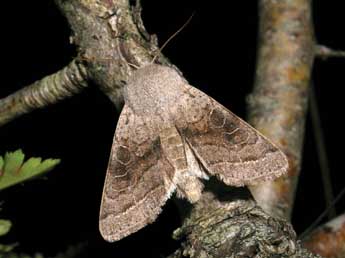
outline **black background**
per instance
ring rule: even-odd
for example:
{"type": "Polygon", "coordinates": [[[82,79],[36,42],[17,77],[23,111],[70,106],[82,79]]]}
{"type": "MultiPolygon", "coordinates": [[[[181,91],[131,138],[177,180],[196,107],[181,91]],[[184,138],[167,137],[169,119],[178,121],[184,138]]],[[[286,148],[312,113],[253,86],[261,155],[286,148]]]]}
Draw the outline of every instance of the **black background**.
{"type": "MultiPolygon", "coordinates": [[[[22,148],[28,157],[37,156],[62,158],[62,163],[45,177],[1,192],[0,197],[3,202],[0,217],[11,219],[14,225],[10,234],[0,240],[1,243],[20,242],[17,250],[31,254],[38,251],[51,256],[74,244],[87,241],[89,257],[162,257],[174,251],[180,245],[169,236],[180,223],[179,215],[173,202],[169,201],[156,222],[119,242],[111,244],[104,242],[98,231],[98,216],[104,177],[113,135],[119,114],[106,97],[94,86],[72,98],[22,117],[0,128],[0,154],[22,148]]],[[[245,97],[251,90],[254,76],[257,32],[257,1],[203,1],[169,0],[162,1],[144,0],[143,18],[149,32],[158,34],[160,45],[181,26],[195,10],[195,15],[189,25],[164,49],[164,53],[181,69],[188,80],[240,116],[245,118],[245,97]]],[[[3,1],[1,9],[1,69],[0,94],[1,98],[40,78],[61,68],[69,62],[76,53],[68,38],[70,33],[67,23],[52,1],[3,1]]],[[[314,80],[330,163],[334,192],[338,193],[345,185],[343,166],[343,94],[345,59],[332,59],[327,61],[316,61],[314,69],[314,80]]],[[[303,164],[292,222],[297,232],[302,232],[325,208],[323,191],[310,120],[308,115],[303,164]]],[[[343,36],[344,18],[342,1],[319,1],[314,1],[314,19],[317,39],[323,44],[339,49],[345,49],[345,40],[343,36]]],[[[344,212],[345,202],[344,198],[336,205],[338,213],[344,212]]]]}

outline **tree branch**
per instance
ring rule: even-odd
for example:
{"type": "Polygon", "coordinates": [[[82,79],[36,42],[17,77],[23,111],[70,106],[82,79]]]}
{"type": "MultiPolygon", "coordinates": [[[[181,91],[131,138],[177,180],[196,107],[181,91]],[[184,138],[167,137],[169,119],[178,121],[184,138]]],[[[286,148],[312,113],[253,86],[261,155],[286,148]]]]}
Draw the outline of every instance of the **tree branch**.
{"type": "MultiPolygon", "coordinates": [[[[137,12],[132,12],[133,7],[129,5],[129,1],[125,0],[110,1],[106,0],[90,0],[86,1],[82,0],[72,0],[68,1],[60,0],[55,0],[58,6],[67,19],[73,32],[72,41],[77,45],[79,54],[86,64],[90,77],[111,100],[119,110],[123,104],[122,88],[132,72],[134,66],[140,67],[151,62],[158,49],[155,41],[143,36],[143,27],[142,23],[136,24],[134,20],[139,21],[137,12]]],[[[160,54],[157,62],[169,65],[166,59],[160,54]]]]}
{"type": "MultiPolygon", "coordinates": [[[[139,19],[136,11],[133,15],[128,1],[124,0],[114,2],[110,1],[56,0],[56,3],[68,20],[73,31],[72,42],[77,45],[79,57],[65,68],[60,71],[41,80],[5,98],[0,100],[0,126],[12,120],[21,115],[53,103],[77,93],[83,88],[87,86],[86,80],[93,80],[120,110],[123,104],[122,88],[132,71],[131,65],[141,66],[151,61],[158,50],[155,40],[142,38],[142,24],[135,24],[133,18],[139,19]]],[[[158,61],[168,65],[167,60],[160,54],[158,61]]]]}
{"type": "Polygon", "coordinates": [[[331,48],[321,45],[316,45],[315,48],[315,53],[316,57],[320,57],[322,59],[327,59],[333,57],[340,58],[344,58],[345,56],[345,51],[331,49],[331,48]]]}
{"type": "Polygon", "coordinates": [[[345,213],[344,215],[339,216],[331,221],[320,227],[314,231],[302,242],[303,246],[312,252],[319,254],[326,258],[336,258],[345,257],[345,213]]]}
{"type": "Polygon", "coordinates": [[[70,64],[61,70],[38,81],[0,100],[0,126],[9,122],[17,117],[27,113],[35,109],[42,108],[50,104],[56,103],[64,98],[72,96],[80,91],[87,86],[87,73],[85,68],[82,63],[78,62],[77,60],[73,60],[70,64]]]}
{"type": "Polygon", "coordinates": [[[291,0],[287,1],[261,0],[259,5],[260,19],[259,46],[256,75],[256,79],[253,92],[248,99],[248,117],[250,123],[280,147],[287,155],[289,159],[289,167],[288,175],[273,182],[267,182],[250,188],[257,202],[262,206],[264,210],[275,216],[290,219],[301,162],[305,120],[307,108],[308,89],[314,57],[314,42],[310,0],[291,0]]]}
{"type": "Polygon", "coordinates": [[[187,240],[184,242],[183,246],[168,258],[197,257],[206,257],[210,258],[227,257],[320,257],[317,255],[313,255],[301,247],[296,240],[296,236],[290,224],[286,221],[271,217],[266,213],[253,201],[249,199],[235,200],[236,193],[223,193],[217,197],[212,192],[205,192],[201,201],[196,204],[189,217],[185,221],[182,227],[174,232],[174,238],[180,238],[186,236],[187,240]]]}

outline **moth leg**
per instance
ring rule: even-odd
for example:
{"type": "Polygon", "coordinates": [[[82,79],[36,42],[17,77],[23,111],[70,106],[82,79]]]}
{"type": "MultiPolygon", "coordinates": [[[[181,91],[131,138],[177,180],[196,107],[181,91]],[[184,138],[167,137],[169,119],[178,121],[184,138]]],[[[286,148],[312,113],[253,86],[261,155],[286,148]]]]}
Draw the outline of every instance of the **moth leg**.
{"type": "Polygon", "coordinates": [[[200,199],[201,194],[203,187],[203,183],[198,179],[201,178],[208,179],[207,175],[203,172],[192,151],[182,138],[179,133],[175,126],[173,126],[162,130],[160,134],[161,145],[164,152],[168,160],[175,169],[175,173],[171,180],[176,186],[178,198],[185,198],[192,203],[194,203],[200,199]]]}
{"type": "Polygon", "coordinates": [[[204,187],[203,183],[200,180],[200,179],[191,174],[187,172],[187,173],[181,176],[181,180],[177,185],[176,191],[177,197],[183,199],[187,199],[190,203],[194,203],[198,201],[201,197],[202,191],[204,187]]]}

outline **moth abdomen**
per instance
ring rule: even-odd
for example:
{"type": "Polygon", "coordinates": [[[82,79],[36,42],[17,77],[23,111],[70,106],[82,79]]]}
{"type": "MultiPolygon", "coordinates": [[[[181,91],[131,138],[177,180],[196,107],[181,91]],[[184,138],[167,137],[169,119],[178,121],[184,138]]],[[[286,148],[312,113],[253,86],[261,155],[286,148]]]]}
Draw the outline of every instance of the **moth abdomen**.
{"type": "Polygon", "coordinates": [[[163,151],[165,154],[167,158],[172,165],[176,171],[182,173],[182,172],[187,170],[188,166],[185,153],[183,141],[180,135],[175,126],[173,126],[168,128],[164,129],[160,132],[160,139],[163,151]]]}

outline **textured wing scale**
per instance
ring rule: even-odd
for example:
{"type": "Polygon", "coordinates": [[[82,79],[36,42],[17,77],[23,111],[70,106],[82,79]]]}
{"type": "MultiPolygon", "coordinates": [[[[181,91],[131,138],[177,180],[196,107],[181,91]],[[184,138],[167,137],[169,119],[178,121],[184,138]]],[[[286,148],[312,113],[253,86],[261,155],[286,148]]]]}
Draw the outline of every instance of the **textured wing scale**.
{"type": "Polygon", "coordinates": [[[100,231],[105,240],[112,242],[120,239],[140,229],[149,223],[155,220],[161,210],[161,207],[166,201],[175,188],[170,179],[174,174],[174,169],[162,154],[159,139],[152,134],[153,130],[151,121],[145,121],[140,117],[135,115],[129,107],[125,105],[119,119],[111,152],[103,193],[100,215],[100,231]]]}
{"type": "Polygon", "coordinates": [[[178,116],[176,122],[179,129],[196,156],[210,174],[216,175],[227,184],[236,186],[249,185],[255,184],[263,180],[270,180],[280,176],[287,171],[288,163],[285,155],[272,143],[260,133],[248,124],[239,118],[213,99],[192,86],[186,85],[184,93],[176,107],[178,116]]]}
{"type": "Polygon", "coordinates": [[[145,117],[136,115],[129,106],[125,105],[119,119],[112,147],[103,193],[100,216],[100,230],[103,237],[108,241],[113,242],[135,232],[156,219],[166,201],[177,186],[180,194],[193,202],[200,198],[202,187],[198,178],[208,178],[199,166],[198,162],[202,164],[206,172],[217,176],[228,185],[238,186],[255,184],[263,180],[274,179],[287,171],[288,163],[285,155],[263,135],[207,95],[189,85],[184,85],[176,103],[170,110],[170,114],[174,121],[167,129],[162,131],[162,119],[155,120],[155,116],[145,117]]]}

